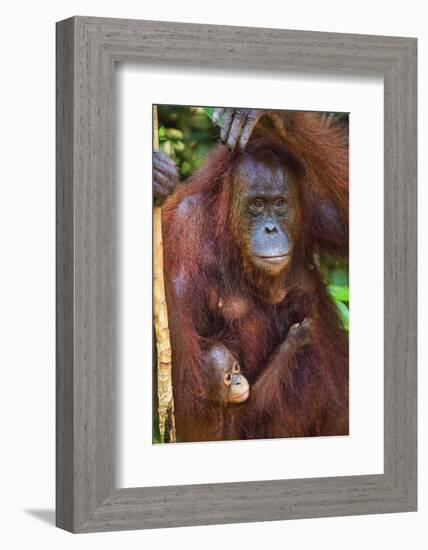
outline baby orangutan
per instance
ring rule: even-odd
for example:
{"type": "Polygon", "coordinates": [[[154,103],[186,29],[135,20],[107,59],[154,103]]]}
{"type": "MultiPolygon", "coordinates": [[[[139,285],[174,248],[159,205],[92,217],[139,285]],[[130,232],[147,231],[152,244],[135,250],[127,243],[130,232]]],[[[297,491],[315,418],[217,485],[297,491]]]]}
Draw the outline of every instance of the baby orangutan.
{"type": "MultiPolygon", "coordinates": [[[[282,372],[298,353],[312,344],[313,320],[306,318],[301,322],[296,322],[290,328],[285,339],[272,356],[269,368],[252,386],[250,400],[246,403],[250,395],[250,386],[246,378],[241,372],[240,366],[234,356],[227,347],[218,342],[210,344],[203,351],[202,372],[205,389],[205,394],[202,409],[193,415],[192,421],[188,423],[188,430],[185,437],[181,437],[181,441],[198,441],[231,440],[240,438],[240,434],[237,428],[245,422],[251,425],[258,422],[264,411],[264,404],[271,401],[269,388],[266,390],[265,376],[274,376],[280,386],[282,372]]],[[[275,402],[273,402],[271,411],[275,411],[275,402]]],[[[293,370],[288,370],[290,376],[293,370]]]]}
{"type": "Polygon", "coordinates": [[[249,393],[249,384],[247,380],[241,373],[241,369],[235,358],[232,354],[226,347],[219,343],[216,343],[209,347],[205,354],[203,365],[203,372],[206,385],[208,392],[208,399],[220,405],[225,405],[229,403],[241,403],[247,400],[249,393]]]}
{"type": "Polygon", "coordinates": [[[226,439],[236,439],[233,419],[240,408],[240,404],[245,402],[249,397],[250,389],[248,381],[241,373],[240,366],[230,351],[222,344],[216,342],[206,347],[203,353],[202,368],[202,373],[205,389],[205,396],[204,403],[200,410],[192,417],[192,421],[189,425],[189,430],[181,441],[212,441],[226,439]]]}

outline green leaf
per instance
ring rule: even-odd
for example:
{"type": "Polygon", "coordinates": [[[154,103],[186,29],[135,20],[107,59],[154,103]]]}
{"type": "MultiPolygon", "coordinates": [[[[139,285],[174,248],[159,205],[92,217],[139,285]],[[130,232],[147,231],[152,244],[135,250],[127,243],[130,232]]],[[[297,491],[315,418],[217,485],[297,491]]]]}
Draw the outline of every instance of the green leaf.
{"type": "Polygon", "coordinates": [[[152,435],[152,444],[157,444],[161,443],[159,427],[159,421],[158,416],[156,413],[153,418],[152,435]]]}
{"type": "Polygon", "coordinates": [[[171,141],[169,140],[165,140],[167,141],[162,142],[161,149],[165,154],[171,157],[173,157],[173,145],[171,141]]]}
{"type": "Polygon", "coordinates": [[[174,128],[167,128],[165,132],[167,138],[171,139],[172,140],[182,140],[183,138],[183,133],[181,130],[174,128]]]}
{"type": "Polygon", "coordinates": [[[329,284],[333,285],[344,286],[348,285],[348,270],[345,268],[338,267],[331,269],[331,270],[329,274],[329,284]]]}
{"type": "MultiPolygon", "coordinates": [[[[216,109],[211,107],[204,107],[203,109],[210,119],[212,119],[213,114],[216,109]]],[[[217,126],[221,128],[224,120],[224,115],[217,121],[216,126],[217,126]]]]}
{"type": "Polygon", "coordinates": [[[349,302],[349,287],[347,286],[343,286],[331,284],[328,286],[328,290],[333,299],[338,302],[349,302]]]}
{"type": "Polygon", "coordinates": [[[192,170],[192,167],[190,163],[186,161],[184,161],[181,165],[181,171],[184,176],[186,176],[190,174],[192,170]]]}
{"type": "Polygon", "coordinates": [[[337,302],[336,304],[339,314],[341,320],[345,330],[349,332],[349,310],[347,306],[342,302],[337,302]]]}
{"type": "Polygon", "coordinates": [[[175,141],[177,142],[173,142],[173,147],[175,152],[182,152],[185,150],[185,146],[183,142],[181,141],[175,141]]]}
{"type": "MultiPolygon", "coordinates": [[[[194,130],[194,134],[199,131],[203,131],[207,129],[211,129],[212,125],[211,116],[203,111],[193,116],[191,120],[191,125],[194,130]]],[[[193,137],[195,138],[195,134],[193,137]]]]}
{"type": "Polygon", "coordinates": [[[209,117],[211,119],[213,114],[215,110],[215,108],[213,107],[203,107],[203,110],[209,117]]]}

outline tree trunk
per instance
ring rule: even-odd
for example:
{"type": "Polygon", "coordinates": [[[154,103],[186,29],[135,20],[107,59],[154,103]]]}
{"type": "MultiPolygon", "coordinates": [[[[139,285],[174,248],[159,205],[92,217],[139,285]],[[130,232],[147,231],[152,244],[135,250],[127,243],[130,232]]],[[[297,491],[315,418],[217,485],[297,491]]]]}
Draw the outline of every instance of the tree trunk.
{"type": "MultiPolygon", "coordinates": [[[[155,207],[153,215],[153,248],[154,306],[154,320],[157,350],[157,373],[158,409],[160,438],[162,442],[175,442],[176,438],[172,378],[172,356],[169,332],[167,307],[165,294],[163,260],[162,221],[160,207],[155,207]]],[[[155,151],[159,149],[157,106],[153,106],[153,145],[155,151]]]]}

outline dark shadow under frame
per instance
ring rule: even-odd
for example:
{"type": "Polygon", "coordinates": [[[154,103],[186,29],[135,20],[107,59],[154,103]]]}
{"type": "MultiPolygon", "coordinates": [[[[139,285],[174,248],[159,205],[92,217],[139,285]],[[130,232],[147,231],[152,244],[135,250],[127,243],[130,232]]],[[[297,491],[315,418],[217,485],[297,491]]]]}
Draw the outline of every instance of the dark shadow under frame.
{"type": "Polygon", "coordinates": [[[56,525],[73,532],[83,532],[288,519],[295,518],[414,511],[417,506],[417,309],[416,168],[417,161],[416,96],[416,39],[405,38],[96,18],[76,17],[57,23],[57,441],[56,452],[57,468],[56,525]],[[385,300],[384,323],[384,474],[375,475],[121,489],[114,488],[115,426],[114,418],[115,314],[115,217],[113,100],[115,62],[267,71],[332,72],[341,74],[380,75],[384,77],[384,205],[385,300]]]}

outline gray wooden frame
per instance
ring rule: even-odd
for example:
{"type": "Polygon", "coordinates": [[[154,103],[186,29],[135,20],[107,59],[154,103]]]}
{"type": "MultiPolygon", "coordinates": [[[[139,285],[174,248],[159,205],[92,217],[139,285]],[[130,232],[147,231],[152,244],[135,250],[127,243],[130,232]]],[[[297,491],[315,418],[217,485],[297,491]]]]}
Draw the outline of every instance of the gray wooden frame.
{"type": "Polygon", "coordinates": [[[76,17],[57,23],[57,458],[57,526],[73,532],[84,532],[272,520],[309,517],[412,511],[417,508],[416,267],[416,83],[416,39],[129,20],[76,17]],[[164,487],[118,489],[114,487],[115,427],[114,417],[115,313],[115,215],[113,103],[115,62],[129,62],[268,71],[331,71],[343,74],[380,75],[384,77],[385,119],[385,208],[385,257],[384,474],[378,475],[164,487]]]}

